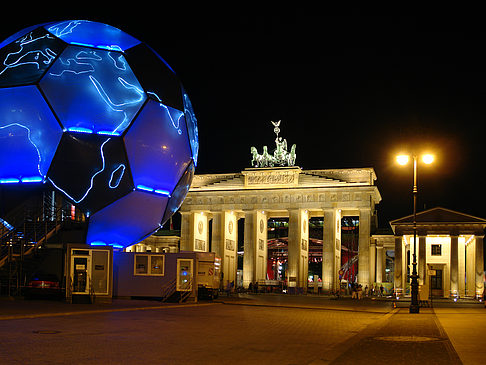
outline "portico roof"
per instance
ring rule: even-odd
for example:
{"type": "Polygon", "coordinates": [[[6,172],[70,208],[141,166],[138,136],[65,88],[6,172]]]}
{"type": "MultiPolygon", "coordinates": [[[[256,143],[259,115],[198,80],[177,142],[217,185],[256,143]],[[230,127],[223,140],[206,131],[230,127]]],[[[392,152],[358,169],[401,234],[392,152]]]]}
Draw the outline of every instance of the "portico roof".
{"type": "MultiPolygon", "coordinates": [[[[437,207],[416,213],[416,220],[417,226],[436,226],[434,227],[442,226],[446,227],[457,226],[467,226],[471,227],[473,226],[477,229],[482,229],[486,228],[486,219],[455,211],[441,207],[437,207]]],[[[409,215],[389,222],[394,232],[398,227],[405,228],[411,228],[413,224],[413,215],[409,215]]]]}

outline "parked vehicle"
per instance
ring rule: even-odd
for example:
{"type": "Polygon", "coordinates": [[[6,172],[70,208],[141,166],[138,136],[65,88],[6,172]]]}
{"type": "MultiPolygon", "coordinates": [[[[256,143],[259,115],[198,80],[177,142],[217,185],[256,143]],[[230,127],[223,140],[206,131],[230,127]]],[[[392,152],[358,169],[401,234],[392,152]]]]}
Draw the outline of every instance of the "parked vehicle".
{"type": "Polygon", "coordinates": [[[221,260],[220,258],[211,253],[199,253],[198,256],[197,275],[198,295],[201,298],[205,298],[214,299],[218,297],[219,293],[220,284],[221,260]]]}
{"type": "Polygon", "coordinates": [[[34,298],[51,299],[62,299],[62,291],[61,284],[59,280],[56,275],[52,274],[41,273],[37,273],[31,277],[24,290],[24,294],[25,298],[30,299],[34,298]]]}

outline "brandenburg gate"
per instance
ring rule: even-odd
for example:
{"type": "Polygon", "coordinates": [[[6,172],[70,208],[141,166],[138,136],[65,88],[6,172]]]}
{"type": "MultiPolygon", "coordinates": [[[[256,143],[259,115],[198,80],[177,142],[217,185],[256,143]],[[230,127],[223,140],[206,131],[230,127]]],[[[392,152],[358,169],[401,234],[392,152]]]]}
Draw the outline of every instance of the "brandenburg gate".
{"type": "Polygon", "coordinates": [[[358,282],[364,286],[375,282],[374,253],[370,248],[370,238],[371,224],[375,217],[375,207],[382,199],[375,183],[376,175],[372,168],[305,170],[293,165],[295,161],[295,144],[287,153],[287,142],[278,136],[279,124],[274,122],[276,148],[271,155],[265,146],[260,156],[252,146],[252,167],[236,173],[195,175],[189,192],[181,208],[181,231],[180,250],[185,251],[209,251],[209,227],[211,222],[211,250],[222,258],[223,284],[236,280],[237,265],[238,219],[244,219],[243,287],[247,288],[250,283],[266,279],[267,265],[267,221],[271,218],[288,218],[288,264],[286,281],[289,287],[307,288],[309,249],[309,218],[314,217],[323,217],[322,281],[323,290],[335,290],[339,285],[339,271],[341,267],[341,219],[345,216],[359,216],[359,239],[358,282]]]}

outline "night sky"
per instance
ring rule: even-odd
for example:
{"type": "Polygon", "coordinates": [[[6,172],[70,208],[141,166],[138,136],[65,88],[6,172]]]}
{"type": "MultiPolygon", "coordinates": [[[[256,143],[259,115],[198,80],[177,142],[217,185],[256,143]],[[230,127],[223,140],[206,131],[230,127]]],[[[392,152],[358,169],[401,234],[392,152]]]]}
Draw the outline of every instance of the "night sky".
{"type": "Polygon", "coordinates": [[[394,155],[401,150],[432,151],[436,156],[436,164],[419,167],[418,211],[439,206],[486,218],[486,195],[484,189],[484,139],[486,111],[486,69],[485,45],[486,31],[481,18],[472,18],[473,10],[466,16],[433,14],[372,16],[353,11],[324,15],[314,11],[295,11],[284,15],[247,9],[221,10],[204,15],[193,12],[171,16],[171,11],[127,11],[121,14],[86,9],[59,14],[44,11],[0,23],[0,38],[4,38],[25,27],[53,20],[84,19],[103,22],[119,28],[150,45],[168,62],[178,75],[190,96],[198,121],[201,148],[196,174],[238,172],[251,166],[250,146],[255,146],[261,152],[263,144],[274,148],[274,134],[271,122],[281,120],[280,134],[290,145],[297,144],[297,165],[305,169],[320,169],[374,167],[377,175],[377,183],[383,201],[377,206],[380,227],[386,227],[389,221],[412,213],[412,166],[400,167],[394,163],[394,155]]]}

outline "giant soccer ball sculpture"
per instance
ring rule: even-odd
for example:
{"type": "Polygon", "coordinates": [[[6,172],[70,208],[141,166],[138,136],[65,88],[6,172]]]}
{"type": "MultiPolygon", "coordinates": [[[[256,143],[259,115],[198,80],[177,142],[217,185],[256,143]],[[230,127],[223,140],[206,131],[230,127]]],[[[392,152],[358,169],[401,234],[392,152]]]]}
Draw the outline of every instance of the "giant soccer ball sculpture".
{"type": "Polygon", "coordinates": [[[149,46],[120,30],[105,24],[87,21],[62,21],[30,27],[19,32],[0,44],[0,184],[50,184],[84,212],[89,219],[86,242],[93,245],[109,245],[122,248],[136,243],[160,228],[181,205],[192,181],[198,153],[198,137],[196,120],[189,98],[173,70],[149,46]]]}

